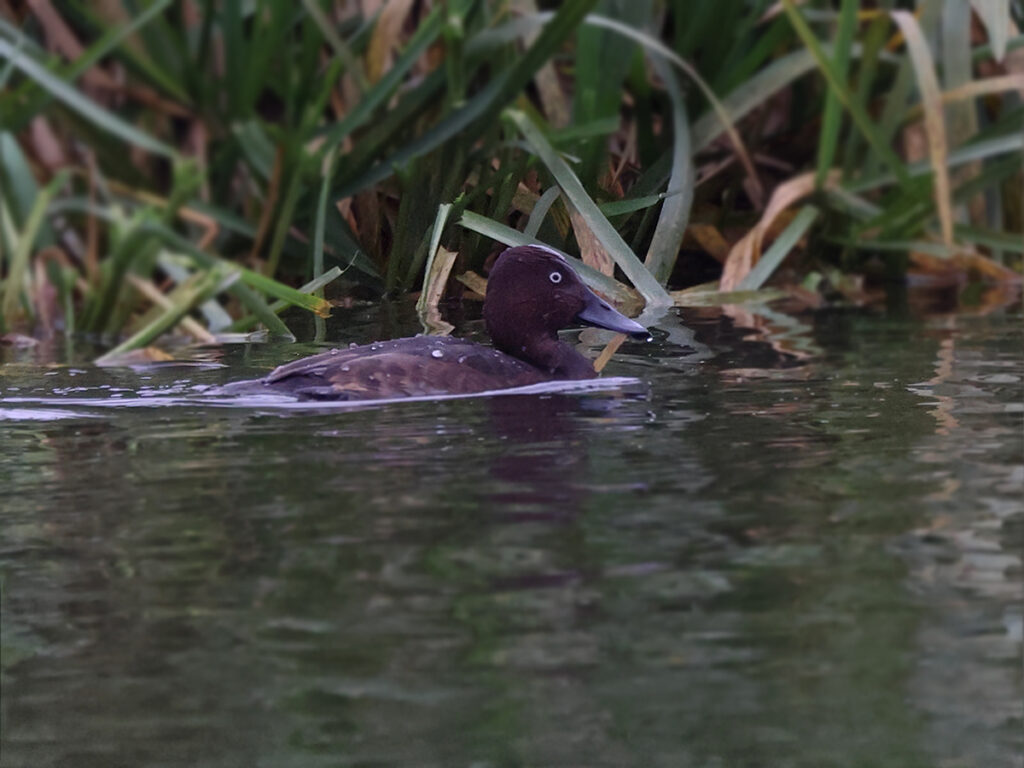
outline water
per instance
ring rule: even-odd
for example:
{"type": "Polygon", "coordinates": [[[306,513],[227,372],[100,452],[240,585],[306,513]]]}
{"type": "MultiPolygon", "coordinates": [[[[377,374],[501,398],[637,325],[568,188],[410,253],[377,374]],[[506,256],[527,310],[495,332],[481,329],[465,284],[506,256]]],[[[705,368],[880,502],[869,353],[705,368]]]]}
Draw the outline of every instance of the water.
{"type": "MultiPolygon", "coordinates": [[[[606,372],[643,381],[598,391],[409,403],[357,409],[285,408],[266,402],[230,407],[198,402],[199,387],[239,378],[315,350],[311,345],[259,345],[192,354],[202,365],[103,370],[39,365],[40,350],[9,351],[0,375],[0,577],[2,581],[2,766],[554,766],[1003,768],[1024,766],[1022,641],[1024,486],[1022,318],[1018,309],[985,317],[911,317],[850,310],[796,318],[688,313],[649,344],[626,344],[606,372]]],[[[364,342],[397,331],[378,316],[351,310],[339,315],[334,340],[364,342]]]]}

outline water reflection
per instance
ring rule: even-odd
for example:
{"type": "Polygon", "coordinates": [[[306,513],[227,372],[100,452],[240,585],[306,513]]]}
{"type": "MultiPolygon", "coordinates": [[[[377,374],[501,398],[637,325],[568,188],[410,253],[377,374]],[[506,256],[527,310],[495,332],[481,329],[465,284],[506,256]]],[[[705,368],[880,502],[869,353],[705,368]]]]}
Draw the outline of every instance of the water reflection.
{"type": "MultiPolygon", "coordinates": [[[[945,328],[851,312],[805,317],[807,357],[756,338],[719,317],[687,316],[694,333],[623,351],[611,372],[649,380],[649,396],[591,393],[416,403],[354,411],[213,408],[188,402],[161,408],[35,407],[60,419],[20,418],[9,398],[39,390],[40,378],[25,368],[5,376],[0,478],[8,492],[0,509],[0,572],[3,576],[3,765],[335,765],[848,766],[1016,765],[1021,749],[1020,613],[1022,548],[1019,317],[961,320],[945,328]]],[[[107,387],[189,388],[228,375],[221,370],[83,373],[46,377],[46,387],[80,398],[107,387]]]]}
{"type": "Polygon", "coordinates": [[[933,433],[915,448],[918,460],[934,468],[935,488],[927,497],[929,514],[923,526],[902,539],[900,545],[911,566],[912,582],[931,605],[939,606],[917,630],[921,661],[912,685],[921,709],[930,715],[930,740],[942,760],[988,765],[1020,765],[1024,716],[1021,658],[1024,591],[1022,499],[1024,495],[1024,432],[1021,428],[1024,411],[1024,371],[1018,355],[1006,350],[989,355],[978,355],[978,341],[999,350],[1001,341],[1020,344],[1020,330],[976,319],[967,322],[945,317],[928,332],[938,341],[931,377],[911,386],[934,421],[933,433]]]}

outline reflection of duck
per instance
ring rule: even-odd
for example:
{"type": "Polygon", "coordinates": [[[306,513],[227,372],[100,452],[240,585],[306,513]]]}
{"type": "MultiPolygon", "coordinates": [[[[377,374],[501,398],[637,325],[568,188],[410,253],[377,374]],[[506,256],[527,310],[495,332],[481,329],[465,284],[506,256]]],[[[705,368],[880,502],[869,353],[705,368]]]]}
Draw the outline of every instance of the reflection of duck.
{"type": "Polygon", "coordinates": [[[472,393],[527,385],[546,381],[588,379],[596,376],[592,363],[569,344],[559,340],[556,332],[577,322],[646,338],[646,328],[616,311],[583,284],[564,257],[545,246],[534,245],[509,248],[500,255],[490,274],[484,308],[485,323],[496,350],[462,339],[419,336],[330,351],[281,366],[262,379],[234,383],[224,388],[224,393],[280,393],[315,399],[366,400],[398,397],[472,393]]]}

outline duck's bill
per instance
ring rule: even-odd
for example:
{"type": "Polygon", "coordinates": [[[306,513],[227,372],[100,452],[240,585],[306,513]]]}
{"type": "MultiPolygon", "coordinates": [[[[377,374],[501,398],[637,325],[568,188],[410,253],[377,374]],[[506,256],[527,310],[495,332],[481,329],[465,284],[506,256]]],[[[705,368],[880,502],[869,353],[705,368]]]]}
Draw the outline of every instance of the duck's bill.
{"type": "Polygon", "coordinates": [[[589,295],[585,307],[577,316],[577,320],[585,324],[630,335],[636,338],[645,339],[649,338],[649,331],[642,325],[620,313],[594,293],[588,291],[589,295]]]}

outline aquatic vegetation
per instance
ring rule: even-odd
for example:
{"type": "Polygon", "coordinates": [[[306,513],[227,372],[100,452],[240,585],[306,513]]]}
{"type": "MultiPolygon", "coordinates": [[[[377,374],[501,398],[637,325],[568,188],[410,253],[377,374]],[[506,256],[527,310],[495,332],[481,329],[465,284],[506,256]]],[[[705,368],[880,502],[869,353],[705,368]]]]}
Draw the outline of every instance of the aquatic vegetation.
{"type": "Polygon", "coordinates": [[[1024,59],[1024,9],[1009,0],[969,3],[919,2],[915,12],[859,4],[754,0],[568,0],[545,12],[533,2],[283,2],[50,3],[0,5],[0,331],[31,335],[88,333],[121,351],[146,345],[173,327],[203,343],[260,326],[281,337],[292,334],[279,312],[292,305],[326,317],[332,299],[414,291],[435,274],[424,312],[480,274],[499,243],[541,241],[580,258],[583,279],[620,305],[706,302],[769,289],[806,301],[871,301],[885,280],[982,281],[1005,285],[1019,281],[1021,258],[1024,59]]]}

